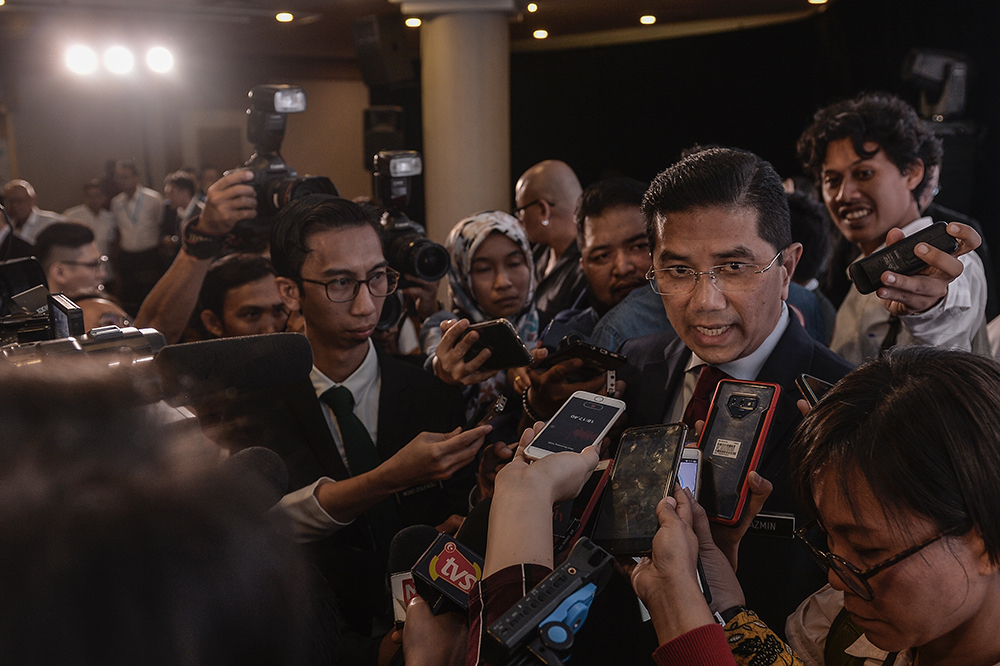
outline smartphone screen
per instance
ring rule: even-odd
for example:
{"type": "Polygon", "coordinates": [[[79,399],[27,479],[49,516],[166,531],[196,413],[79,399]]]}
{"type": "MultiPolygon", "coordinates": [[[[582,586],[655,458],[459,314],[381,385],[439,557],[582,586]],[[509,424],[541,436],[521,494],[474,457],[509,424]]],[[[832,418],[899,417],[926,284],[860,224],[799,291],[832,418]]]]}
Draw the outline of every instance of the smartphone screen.
{"type": "Polygon", "coordinates": [[[698,494],[698,479],[700,464],[700,460],[696,458],[682,458],[678,466],[677,482],[684,488],[689,489],[697,500],[698,494]]]}
{"type": "Polygon", "coordinates": [[[535,438],[525,452],[530,459],[565,451],[581,452],[586,447],[600,442],[625,407],[622,401],[586,392],[578,391],[572,395],[535,438]]]}
{"type": "Polygon", "coordinates": [[[678,464],[687,429],[682,423],[629,429],[623,434],[609,484],[609,490],[604,499],[593,537],[594,542],[615,555],[640,555],[651,551],[653,538],[660,527],[656,514],[656,506],[670,491],[676,478],[678,464]]]}

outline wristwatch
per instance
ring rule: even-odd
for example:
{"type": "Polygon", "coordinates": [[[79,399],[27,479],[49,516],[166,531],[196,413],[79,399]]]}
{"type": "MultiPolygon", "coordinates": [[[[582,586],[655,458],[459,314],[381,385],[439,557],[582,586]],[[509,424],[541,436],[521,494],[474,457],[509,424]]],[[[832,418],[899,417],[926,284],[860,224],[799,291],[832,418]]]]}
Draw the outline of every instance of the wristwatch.
{"type": "Polygon", "coordinates": [[[741,605],[737,605],[724,610],[714,613],[713,616],[718,623],[719,624],[724,627],[735,617],[741,613],[747,612],[747,608],[741,605]]]}

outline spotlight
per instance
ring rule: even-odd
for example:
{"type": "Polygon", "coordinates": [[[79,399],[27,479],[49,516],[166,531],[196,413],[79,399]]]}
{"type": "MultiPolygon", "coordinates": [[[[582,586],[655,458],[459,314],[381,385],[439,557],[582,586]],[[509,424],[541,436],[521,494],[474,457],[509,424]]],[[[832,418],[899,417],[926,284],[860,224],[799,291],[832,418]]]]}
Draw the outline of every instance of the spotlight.
{"type": "Polygon", "coordinates": [[[294,15],[289,12],[279,12],[275,17],[276,21],[285,23],[290,22],[294,20],[294,15]]]}
{"type": "Polygon", "coordinates": [[[538,7],[536,3],[529,3],[526,8],[529,13],[533,13],[537,11],[538,7]]]}
{"type": "Polygon", "coordinates": [[[644,25],[652,25],[656,23],[656,17],[651,15],[645,15],[640,18],[640,23],[644,25]]]}
{"type": "Polygon", "coordinates": [[[91,49],[85,46],[79,45],[75,45],[67,49],[65,59],[67,67],[73,72],[77,74],[84,75],[93,73],[97,69],[98,63],[98,59],[96,53],[91,49]]]}
{"type": "Polygon", "coordinates": [[[170,71],[173,67],[174,63],[174,59],[170,51],[163,47],[153,47],[146,53],[146,63],[151,70],[158,73],[165,73],[170,71]]]}
{"type": "Polygon", "coordinates": [[[113,73],[121,75],[129,73],[132,69],[134,65],[134,57],[130,51],[124,47],[120,46],[114,46],[107,49],[104,55],[104,63],[106,68],[113,73]]]}
{"type": "Polygon", "coordinates": [[[405,20],[405,26],[413,28],[420,27],[422,23],[422,19],[415,17],[410,17],[405,20]]]}
{"type": "Polygon", "coordinates": [[[548,37],[548,33],[545,29],[540,29],[533,32],[533,37],[536,39],[545,39],[548,37]]]}

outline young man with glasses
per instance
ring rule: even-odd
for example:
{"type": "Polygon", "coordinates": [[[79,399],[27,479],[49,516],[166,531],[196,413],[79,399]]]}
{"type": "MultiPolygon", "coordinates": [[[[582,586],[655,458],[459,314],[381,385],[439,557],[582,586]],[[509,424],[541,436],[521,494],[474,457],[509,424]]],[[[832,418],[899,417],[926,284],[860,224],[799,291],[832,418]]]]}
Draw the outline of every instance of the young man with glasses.
{"type": "Polygon", "coordinates": [[[45,273],[49,291],[53,293],[61,292],[71,299],[82,293],[102,290],[106,272],[107,257],[102,255],[96,243],[93,231],[85,225],[77,222],[57,222],[44,228],[36,239],[35,254],[45,273]]]}
{"type": "Polygon", "coordinates": [[[749,603],[771,627],[780,627],[797,604],[824,582],[809,557],[792,541],[792,525],[806,516],[791,517],[796,511],[787,475],[788,445],[800,417],[794,380],[803,372],[834,383],[850,369],[847,363],[810,338],[786,305],[790,280],[802,247],[792,242],[787,201],[780,178],[769,163],[748,152],[727,149],[710,149],[690,155],[656,177],[646,194],[642,207],[647,223],[653,266],[648,275],[652,289],[659,293],[673,330],[627,341],[622,350],[630,362],[618,373],[625,381],[628,424],[634,426],[685,421],[691,426],[704,417],[718,381],[724,377],[775,383],[783,387],[757,471],[775,485],[757,525],[763,529],[748,534],[739,550],[738,570],[749,603]]]}

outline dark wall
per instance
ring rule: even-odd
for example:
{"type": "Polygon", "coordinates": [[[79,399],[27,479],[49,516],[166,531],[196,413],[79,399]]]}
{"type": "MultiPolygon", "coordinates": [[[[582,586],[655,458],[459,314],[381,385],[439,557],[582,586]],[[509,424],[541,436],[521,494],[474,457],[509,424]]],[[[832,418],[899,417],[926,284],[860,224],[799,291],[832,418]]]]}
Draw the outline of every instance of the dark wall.
{"type": "Polygon", "coordinates": [[[965,118],[974,120],[981,135],[977,145],[972,201],[961,207],[947,200],[947,168],[940,202],[971,214],[984,223],[991,246],[1000,248],[1000,202],[996,201],[1000,170],[1000,3],[989,0],[908,0],[837,0],[827,11],[812,18],[780,26],[650,43],[555,52],[513,54],[512,59],[512,175],[515,179],[528,167],[544,158],[562,158],[577,170],[584,185],[606,174],[618,172],[647,180],[674,161],[682,149],[696,143],[714,143],[751,149],[772,162],[783,175],[799,173],[793,144],[819,106],[867,90],[889,90],[916,104],[917,91],[899,77],[904,55],[912,48],[943,48],[967,52],[975,66],[965,118]]]}

